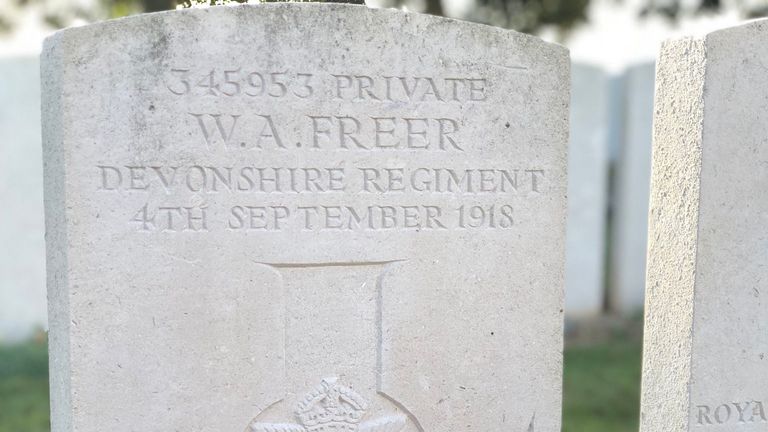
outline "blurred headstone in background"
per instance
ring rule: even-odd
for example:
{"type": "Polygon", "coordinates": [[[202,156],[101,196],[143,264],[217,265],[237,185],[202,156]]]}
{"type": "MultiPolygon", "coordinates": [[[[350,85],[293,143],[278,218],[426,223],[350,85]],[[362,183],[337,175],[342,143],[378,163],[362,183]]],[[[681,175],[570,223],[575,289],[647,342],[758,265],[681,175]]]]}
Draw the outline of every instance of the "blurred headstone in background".
{"type": "Polygon", "coordinates": [[[571,318],[585,318],[601,314],[604,303],[605,241],[608,199],[609,149],[608,145],[609,111],[609,76],[599,68],[582,64],[572,64],[571,127],[569,150],[568,222],[567,235],[566,281],[566,317],[571,318]]]}
{"type": "Polygon", "coordinates": [[[566,313],[568,318],[576,319],[594,316],[605,311],[627,316],[639,312],[643,309],[645,272],[654,82],[654,63],[649,63],[632,66],[622,73],[612,76],[600,68],[574,63],[572,71],[571,137],[569,151],[569,209],[566,278],[566,313]]]}
{"type": "Polygon", "coordinates": [[[645,284],[645,273],[650,175],[651,145],[654,85],[654,63],[636,65],[629,68],[621,79],[621,96],[623,115],[619,116],[623,123],[619,125],[618,159],[614,168],[613,189],[613,214],[611,232],[611,251],[609,291],[608,297],[610,310],[622,314],[629,314],[637,312],[643,308],[645,284]]]}
{"type": "Polygon", "coordinates": [[[0,144],[0,342],[18,340],[29,336],[34,328],[46,326],[45,255],[42,185],[42,158],[40,126],[40,84],[38,59],[31,58],[0,58],[0,144]]]}

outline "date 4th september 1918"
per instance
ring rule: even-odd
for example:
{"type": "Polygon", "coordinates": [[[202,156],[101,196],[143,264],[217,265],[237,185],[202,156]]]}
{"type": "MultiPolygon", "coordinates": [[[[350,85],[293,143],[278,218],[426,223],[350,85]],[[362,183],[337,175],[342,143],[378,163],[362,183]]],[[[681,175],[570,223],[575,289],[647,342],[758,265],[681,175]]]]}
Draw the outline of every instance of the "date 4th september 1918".
{"type": "Polygon", "coordinates": [[[218,227],[230,231],[284,231],[289,230],[312,231],[351,231],[485,229],[508,229],[515,226],[512,205],[463,205],[450,209],[433,205],[371,205],[367,206],[315,205],[290,207],[279,205],[268,206],[237,205],[230,207],[224,218],[219,218],[209,206],[175,207],[163,206],[152,208],[146,203],[129,220],[141,232],[206,232],[218,227]]]}

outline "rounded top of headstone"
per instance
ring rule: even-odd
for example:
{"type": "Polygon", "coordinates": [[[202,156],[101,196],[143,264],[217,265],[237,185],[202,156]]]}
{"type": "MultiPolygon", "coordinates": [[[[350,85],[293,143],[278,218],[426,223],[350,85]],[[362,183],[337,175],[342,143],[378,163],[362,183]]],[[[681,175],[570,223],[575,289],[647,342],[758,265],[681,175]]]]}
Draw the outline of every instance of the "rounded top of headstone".
{"type": "Polygon", "coordinates": [[[761,18],[748,21],[732,26],[710,32],[705,35],[706,38],[715,37],[725,34],[733,33],[756,32],[762,32],[768,35],[768,18],[761,18]]]}
{"type": "Polygon", "coordinates": [[[708,33],[702,38],[707,47],[707,56],[710,61],[722,58],[729,58],[742,55],[753,56],[763,55],[756,53],[758,49],[762,50],[763,47],[768,46],[768,19],[758,19],[743,23],[739,25],[718,30],[708,33]]]}
{"type": "MultiPolygon", "coordinates": [[[[469,44],[479,43],[490,50],[513,45],[518,49],[540,51],[539,55],[568,56],[568,50],[560,45],[544,41],[538,37],[483,24],[392,9],[377,9],[355,4],[307,2],[279,2],[271,3],[184,9],[136,15],[61,30],[46,39],[45,49],[58,42],[73,41],[70,43],[97,45],[113,42],[129,42],[136,34],[151,34],[155,39],[155,47],[160,50],[174,39],[191,44],[207,45],[211,42],[238,44],[259,37],[266,41],[283,33],[302,33],[307,40],[334,36],[353,40],[392,37],[404,47],[428,40],[451,41],[457,51],[469,44]]],[[[505,52],[499,51],[500,62],[505,52]]]]}
{"type": "Polygon", "coordinates": [[[677,41],[706,41],[715,40],[735,35],[740,38],[747,37],[751,34],[764,34],[768,35],[768,18],[760,18],[743,22],[736,25],[726,27],[711,31],[705,31],[667,39],[666,43],[673,43],[677,41]]]}

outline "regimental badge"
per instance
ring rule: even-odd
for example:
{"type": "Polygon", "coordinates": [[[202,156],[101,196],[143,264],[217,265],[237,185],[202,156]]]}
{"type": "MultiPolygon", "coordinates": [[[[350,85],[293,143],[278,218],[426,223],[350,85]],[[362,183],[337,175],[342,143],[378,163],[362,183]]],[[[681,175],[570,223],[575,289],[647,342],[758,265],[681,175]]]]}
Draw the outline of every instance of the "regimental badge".
{"type": "Polygon", "coordinates": [[[399,432],[406,426],[407,418],[404,414],[394,414],[363,422],[368,405],[364,398],[353,390],[338,383],[336,377],[324,379],[314,390],[310,391],[298,405],[295,414],[300,424],[286,423],[266,423],[254,421],[250,426],[251,432],[399,432]]]}

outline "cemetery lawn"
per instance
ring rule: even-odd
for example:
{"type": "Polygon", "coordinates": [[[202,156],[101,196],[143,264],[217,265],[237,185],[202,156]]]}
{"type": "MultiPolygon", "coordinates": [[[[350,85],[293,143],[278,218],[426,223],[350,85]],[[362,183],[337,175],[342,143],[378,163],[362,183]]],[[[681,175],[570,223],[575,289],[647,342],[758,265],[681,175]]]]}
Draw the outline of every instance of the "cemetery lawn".
{"type": "Polygon", "coordinates": [[[571,347],[566,349],[564,363],[564,407],[563,432],[636,432],[639,428],[640,389],[642,341],[617,335],[613,340],[596,345],[571,347]]]}
{"type": "Polygon", "coordinates": [[[49,432],[48,375],[48,367],[47,346],[44,341],[38,340],[12,345],[0,345],[0,432],[49,432]]]}
{"type": "MultiPolygon", "coordinates": [[[[640,367],[641,346],[639,342],[616,336],[614,340],[591,345],[570,347],[565,351],[564,413],[563,432],[637,432],[638,426],[640,367]]],[[[9,346],[0,346],[0,432],[49,432],[48,401],[47,350],[44,342],[31,341],[26,343],[9,346]]]]}

